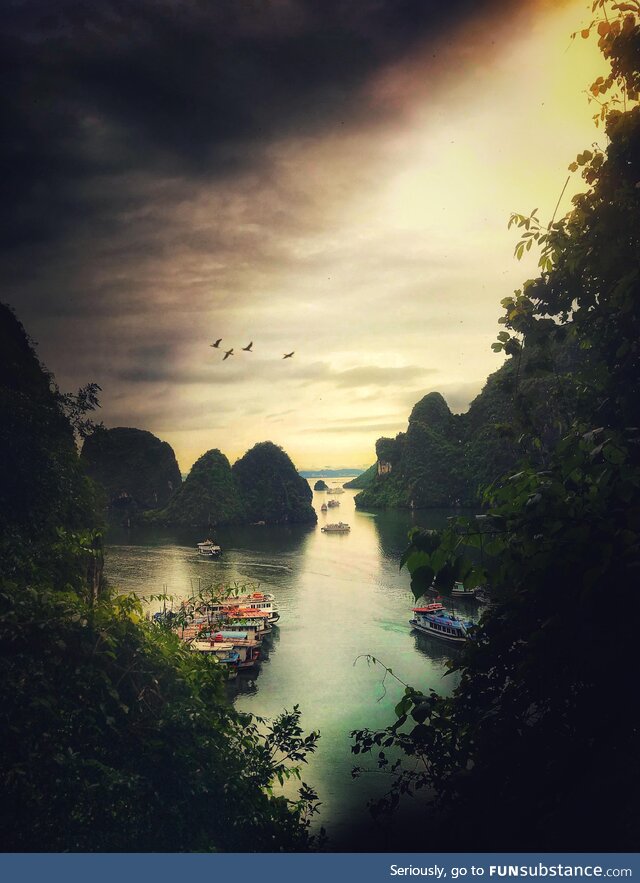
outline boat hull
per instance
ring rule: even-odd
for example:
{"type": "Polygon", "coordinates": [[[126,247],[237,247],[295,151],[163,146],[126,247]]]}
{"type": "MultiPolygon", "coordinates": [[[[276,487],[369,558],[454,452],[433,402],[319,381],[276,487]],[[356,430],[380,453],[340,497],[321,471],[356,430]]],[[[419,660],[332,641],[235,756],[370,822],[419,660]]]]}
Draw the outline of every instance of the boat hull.
{"type": "Polygon", "coordinates": [[[465,644],[468,640],[467,636],[461,633],[458,635],[453,635],[441,632],[426,624],[421,623],[416,620],[410,620],[411,626],[416,630],[422,633],[435,637],[448,643],[458,645],[465,644]]]}

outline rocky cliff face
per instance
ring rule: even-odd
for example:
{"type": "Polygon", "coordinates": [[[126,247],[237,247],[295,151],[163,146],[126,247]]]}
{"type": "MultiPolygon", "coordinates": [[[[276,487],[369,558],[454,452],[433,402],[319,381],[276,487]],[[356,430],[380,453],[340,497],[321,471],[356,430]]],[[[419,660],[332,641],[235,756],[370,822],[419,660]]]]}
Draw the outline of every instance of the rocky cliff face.
{"type": "Polygon", "coordinates": [[[81,460],[89,476],[103,488],[106,494],[109,510],[136,511],[164,507],[181,485],[181,475],[172,447],[147,431],[131,428],[100,429],[87,438],[82,449],[81,460]]]}
{"type": "Polygon", "coordinates": [[[271,442],[264,442],[256,445],[234,464],[232,471],[237,483],[249,522],[263,521],[268,524],[305,523],[315,523],[318,517],[311,505],[312,492],[306,480],[299,475],[287,454],[280,448],[271,442]]]}

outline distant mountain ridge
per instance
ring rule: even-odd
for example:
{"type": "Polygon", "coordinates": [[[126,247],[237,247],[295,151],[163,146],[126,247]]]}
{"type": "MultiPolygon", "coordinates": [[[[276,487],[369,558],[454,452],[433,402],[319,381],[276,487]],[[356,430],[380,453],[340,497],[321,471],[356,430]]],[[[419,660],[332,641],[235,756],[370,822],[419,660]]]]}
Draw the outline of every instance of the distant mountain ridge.
{"type": "Polygon", "coordinates": [[[353,468],[333,469],[307,470],[298,470],[298,474],[302,477],[307,479],[314,478],[324,478],[329,477],[329,478],[358,476],[366,470],[353,468]]]}

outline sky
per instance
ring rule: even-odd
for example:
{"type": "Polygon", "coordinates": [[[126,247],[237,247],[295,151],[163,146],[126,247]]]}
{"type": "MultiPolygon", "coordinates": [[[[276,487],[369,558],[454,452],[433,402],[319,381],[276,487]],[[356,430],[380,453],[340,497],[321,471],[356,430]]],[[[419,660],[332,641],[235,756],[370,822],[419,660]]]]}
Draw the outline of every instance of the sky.
{"type": "MultiPolygon", "coordinates": [[[[464,411],[502,359],[489,348],[498,330],[499,302],[537,271],[534,254],[519,263],[512,257],[517,237],[506,226],[512,210],[552,217],[575,155],[604,136],[594,128],[585,89],[604,68],[594,41],[569,36],[591,19],[584,1],[385,0],[89,0],[14,0],[4,13],[2,47],[5,137],[1,146],[4,219],[0,247],[4,295],[36,342],[39,356],[65,391],[94,380],[102,387],[100,417],[107,427],[132,426],[150,431],[173,446],[183,473],[208,449],[219,448],[232,462],[257,442],[270,440],[283,447],[299,469],[371,465],[376,438],[404,431],[412,405],[431,390],[442,392],[454,412],[464,411]]],[[[557,209],[561,215],[584,183],[573,175],[557,209]]]]}

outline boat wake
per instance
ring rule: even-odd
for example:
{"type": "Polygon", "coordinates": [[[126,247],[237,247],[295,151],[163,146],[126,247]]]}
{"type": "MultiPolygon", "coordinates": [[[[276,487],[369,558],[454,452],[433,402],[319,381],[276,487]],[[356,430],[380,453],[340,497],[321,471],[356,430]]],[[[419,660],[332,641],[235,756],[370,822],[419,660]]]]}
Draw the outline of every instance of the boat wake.
{"type": "Polygon", "coordinates": [[[272,569],[283,569],[287,571],[291,571],[291,568],[285,565],[275,565],[263,563],[247,562],[243,562],[243,566],[248,567],[260,567],[272,569]]]}

